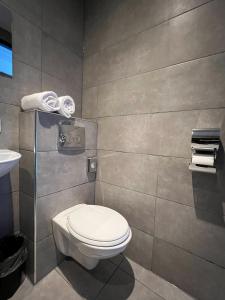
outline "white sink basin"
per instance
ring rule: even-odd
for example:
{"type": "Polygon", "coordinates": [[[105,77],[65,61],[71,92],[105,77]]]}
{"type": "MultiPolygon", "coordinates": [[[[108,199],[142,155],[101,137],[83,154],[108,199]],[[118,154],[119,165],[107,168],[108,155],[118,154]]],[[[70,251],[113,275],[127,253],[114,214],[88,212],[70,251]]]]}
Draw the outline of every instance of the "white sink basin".
{"type": "Polygon", "coordinates": [[[0,150],[0,177],[4,176],[5,175],[15,166],[16,166],[19,161],[20,157],[21,159],[21,154],[14,151],[9,150],[5,149],[4,150],[0,150]]]}

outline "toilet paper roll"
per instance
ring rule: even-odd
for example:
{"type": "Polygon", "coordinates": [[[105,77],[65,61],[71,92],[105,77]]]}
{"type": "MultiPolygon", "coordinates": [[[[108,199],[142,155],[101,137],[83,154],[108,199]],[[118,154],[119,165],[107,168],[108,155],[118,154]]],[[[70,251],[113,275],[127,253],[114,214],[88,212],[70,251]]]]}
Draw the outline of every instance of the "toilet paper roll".
{"type": "Polygon", "coordinates": [[[193,154],[192,157],[192,163],[196,165],[215,166],[214,165],[214,160],[215,162],[214,155],[197,154],[193,154]]]}

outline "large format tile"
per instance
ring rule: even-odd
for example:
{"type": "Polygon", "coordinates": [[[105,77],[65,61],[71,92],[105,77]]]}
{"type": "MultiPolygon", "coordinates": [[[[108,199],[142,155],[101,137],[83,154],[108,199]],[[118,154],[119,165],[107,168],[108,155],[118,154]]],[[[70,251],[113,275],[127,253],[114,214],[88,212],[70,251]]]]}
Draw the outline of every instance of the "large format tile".
{"type": "Polygon", "coordinates": [[[5,148],[14,149],[18,149],[19,145],[19,141],[18,137],[19,133],[19,108],[11,105],[3,104],[5,103],[0,103],[0,117],[1,123],[0,144],[0,148],[4,149],[5,148]]]}
{"type": "Polygon", "coordinates": [[[156,193],[157,178],[158,158],[153,156],[136,154],[115,152],[109,151],[98,151],[98,177],[100,181],[104,181],[118,186],[127,188],[135,191],[142,192],[148,194],[155,195],[156,193]]]}
{"type": "Polygon", "coordinates": [[[130,258],[139,264],[143,266],[148,269],[151,269],[152,261],[153,242],[153,238],[152,236],[132,227],[131,229],[132,231],[132,238],[126,249],[124,253],[130,258]]]}
{"type": "Polygon", "coordinates": [[[191,173],[188,168],[191,159],[174,158],[166,157],[160,158],[158,173],[157,196],[161,198],[202,209],[217,213],[220,217],[225,214],[224,201],[225,189],[224,184],[224,173],[225,171],[224,164],[221,160],[223,156],[223,153],[219,153],[218,159],[217,174],[216,176],[203,174],[204,173],[191,173]]]}
{"type": "MultiPolygon", "coordinates": [[[[58,150],[59,123],[63,121],[66,122],[69,120],[64,117],[57,114],[49,113],[38,111],[37,114],[37,146],[36,144],[37,151],[49,151],[58,150]]],[[[96,149],[97,145],[97,124],[93,122],[75,118],[70,120],[73,122],[73,126],[84,127],[85,129],[85,149],[96,149]]]]}
{"type": "Polygon", "coordinates": [[[134,300],[138,299],[147,300],[163,300],[162,298],[153,292],[137,281],[134,280],[134,278],[124,272],[118,269],[108,283],[100,293],[98,297],[97,296],[97,300],[102,300],[127,299],[134,300]]]}
{"type": "Polygon", "coordinates": [[[84,86],[89,87],[109,81],[160,68],[224,51],[225,47],[225,42],[223,38],[225,23],[225,6],[224,1],[219,0],[212,1],[205,5],[173,19],[149,30],[143,32],[117,44],[105,49],[94,55],[86,57],[84,64],[84,86]]]}
{"type": "Polygon", "coordinates": [[[189,157],[191,152],[190,147],[191,132],[198,119],[199,115],[199,111],[192,111],[190,112],[180,112],[172,113],[136,115],[105,118],[98,120],[98,127],[99,131],[98,136],[98,149],[130,152],[172,156],[189,157]],[[182,136],[180,133],[180,128],[182,128],[182,136]]]}
{"type": "Polygon", "coordinates": [[[191,149],[190,145],[192,128],[221,128],[221,139],[224,144],[225,137],[225,109],[211,109],[209,110],[200,110],[173,112],[151,114],[123,116],[104,118],[99,119],[98,124],[98,149],[151,154],[166,156],[185,157],[190,159],[191,153],[191,149]]]}
{"type": "Polygon", "coordinates": [[[34,286],[32,286],[28,283],[24,282],[24,286],[26,284],[25,288],[21,291],[20,292],[17,298],[17,294],[11,299],[15,300],[31,300],[29,299],[38,300],[48,300],[52,299],[59,300],[63,299],[72,300],[80,300],[81,298],[76,294],[74,290],[70,288],[63,278],[55,271],[57,270],[54,270],[50,273],[44,278],[34,286]]]}
{"type": "Polygon", "coordinates": [[[127,259],[124,259],[120,266],[120,269],[135,277],[136,281],[137,280],[157,294],[161,296],[163,299],[168,300],[193,300],[193,298],[172,284],[160,277],[155,274],[150,270],[148,270],[144,268],[130,259],[126,258],[127,259]]]}
{"type": "Polygon", "coordinates": [[[189,207],[165,200],[157,199],[156,204],[156,230],[155,235],[159,238],[168,241],[205,259],[213,262],[221,266],[225,267],[225,256],[224,252],[225,244],[225,229],[224,220],[219,216],[203,211],[194,210],[193,208],[189,207]]]}
{"type": "Polygon", "coordinates": [[[55,243],[54,238],[51,234],[50,236],[43,240],[35,244],[36,250],[36,263],[35,261],[36,266],[35,270],[36,274],[36,282],[37,282],[45,276],[61,262],[63,258],[62,254],[59,252],[57,248],[55,243]]]}
{"type": "Polygon", "coordinates": [[[82,117],[85,118],[96,118],[98,115],[98,111],[100,107],[98,107],[98,88],[96,87],[92,87],[94,88],[87,89],[83,89],[82,92],[82,117]]]}
{"type": "Polygon", "coordinates": [[[87,183],[76,187],[67,189],[63,191],[52,194],[47,196],[41,197],[36,199],[37,206],[36,211],[37,225],[37,240],[40,240],[46,237],[52,233],[52,218],[56,216],[59,213],[68,208],[81,203],[85,203],[94,204],[94,187],[95,189],[94,183],[87,183]]]}
{"type": "Polygon", "coordinates": [[[72,49],[80,55],[82,55],[83,30],[83,2],[79,0],[74,1],[72,0],[68,0],[64,1],[62,0],[56,2],[53,0],[44,0],[43,3],[43,30],[64,44],[68,47],[72,49]]]}
{"type": "Polygon", "coordinates": [[[138,75],[128,78],[119,80],[92,88],[84,90],[84,115],[88,117],[96,117],[144,113],[173,111],[210,108],[224,107],[224,99],[225,89],[223,84],[225,73],[224,54],[219,54],[213,56],[181,64],[144,74],[138,75]]]}
{"type": "Polygon", "coordinates": [[[41,41],[42,39],[41,34],[41,30],[25,19],[17,14],[13,14],[12,30],[13,38],[13,45],[14,57],[19,60],[27,64],[35,67],[39,69],[41,68],[41,41]]]}
{"type": "Polygon", "coordinates": [[[19,118],[19,139],[20,149],[32,151],[34,151],[36,147],[35,146],[35,111],[28,111],[24,112],[21,112],[19,118]]]}
{"type": "Polygon", "coordinates": [[[153,272],[164,278],[190,294],[200,300],[213,300],[211,299],[223,300],[225,295],[225,286],[224,288],[225,273],[224,269],[219,267],[214,264],[193,255],[183,250],[163,241],[157,240],[154,243],[154,249],[153,272]]]}
{"type": "Polygon", "coordinates": [[[43,41],[42,64],[42,68],[43,72],[47,73],[59,79],[64,80],[70,81],[73,86],[75,90],[82,89],[82,59],[47,34],[43,34],[43,41]]]}
{"type": "Polygon", "coordinates": [[[116,266],[110,262],[106,260],[102,260],[96,268],[90,271],[84,269],[72,259],[67,259],[60,264],[57,268],[57,270],[62,277],[64,278],[73,289],[79,297],[78,299],[95,299],[99,292],[109,279],[115,270],[116,266]]]}
{"type": "Polygon", "coordinates": [[[20,149],[20,152],[22,155],[20,162],[19,174],[20,178],[20,191],[21,191],[28,195],[33,196],[34,196],[35,192],[36,185],[35,162],[35,156],[34,152],[20,149]]]}
{"type": "Polygon", "coordinates": [[[194,200],[192,180],[192,174],[189,169],[190,159],[177,158],[165,157],[161,157],[160,159],[158,171],[157,192],[157,196],[161,198],[166,199],[177,202],[183,204],[193,206],[195,205],[194,200]]]}
{"type": "Polygon", "coordinates": [[[34,242],[35,236],[35,228],[34,230],[35,222],[35,217],[36,219],[35,212],[35,201],[34,197],[29,196],[25,194],[22,192],[20,192],[20,198],[19,202],[20,208],[20,227],[21,231],[30,241],[34,242]]]}
{"type": "Polygon", "coordinates": [[[154,26],[168,19],[184,12],[197,6],[207,2],[207,0],[197,1],[176,1],[165,1],[161,0],[147,1],[148,0],[140,1],[129,0],[121,2],[114,1],[106,6],[102,0],[101,7],[96,3],[94,9],[89,0],[87,4],[86,38],[85,45],[87,54],[95,52],[102,48],[126,38],[133,34],[154,26]],[[115,36],[114,32],[118,32],[115,36]]]}
{"type": "Polygon", "coordinates": [[[46,195],[85,183],[95,180],[95,174],[88,174],[87,169],[87,158],[97,155],[95,150],[87,150],[81,153],[76,151],[70,152],[71,151],[59,152],[55,151],[45,152],[37,152],[37,164],[36,168],[37,176],[37,189],[36,187],[37,196],[42,196],[46,195]]]}
{"type": "Polygon", "coordinates": [[[136,192],[122,188],[109,184],[102,182],[96,181],[96,190],[95,199],[96,203],[104,206],[109,207],[117,211],[123,215],[127,220],[130,225],[149,234],[153,234],[154,230],[155,204],[155,198],[152,196],[136,192]]]}
{"type": "Polygon", "coordinates": [[[207,4],[189,12],[189,13],[181,15],[169,22],[170,27],[169,31],[170,37],[170,59],[171,63],[175,63],[209,55],[224,51],[225,44],[225,40],[223,39],[225,27],[225,4],[223,0],[217,0],[215,1],[211,1],[207,4]]]}
{"type": "Polygon", "coordinates": [[[41,72],[38,70],[15,59],[14,58],[13,67],[13,77],[11,78],[2,76],[0,82],[0,90],[1,88],[0,101],[2,102],[16,105],[20,105],[20,101],[23,96],[37,92],[41,90],[41,72]]]}
{"type": "Polygon", "coordinates": [[[81,117],[81,110],[82,102],[81,96],[82,91],[79,85],[75,86],[74,86],[73,82],[67,80],[61,79],[59,79],[51,75],[44,73],[42,73],[42,91],[51,90],[55,91],[58,96],[68,95],[72,97],[74,99],[76,108],[74,116],[79,117],[81,117]]]}
{"type": "Polygon", "coordinates": [[[42,1],[36,0],[20,0],[19,2],[16,0],[2,0],[2,2],[7,4],[7,6],[16,11],[16,12],[24,17],[33,23],[39,26],[41,25],[42,17],[41,19],[42,7],[42,1]]]}

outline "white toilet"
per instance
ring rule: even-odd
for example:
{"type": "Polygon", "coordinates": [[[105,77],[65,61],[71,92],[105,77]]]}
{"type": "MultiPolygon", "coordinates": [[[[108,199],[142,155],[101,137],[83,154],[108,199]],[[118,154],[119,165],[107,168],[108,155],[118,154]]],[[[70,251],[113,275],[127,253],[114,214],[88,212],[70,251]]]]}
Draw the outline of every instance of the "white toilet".
{"type": "Polygon", "coordinates": [[[115,256],[125,250],[126,247],[131,240],[132,234],[131,230],[125,218],[117,212],[109,208],[103,206],[80,204],[65,210],[53,218],[53,232],[57,248],[65,255],[73,258],[87,269],[92,269],[96,267],[100,259],[106,259],[115,256]]]}

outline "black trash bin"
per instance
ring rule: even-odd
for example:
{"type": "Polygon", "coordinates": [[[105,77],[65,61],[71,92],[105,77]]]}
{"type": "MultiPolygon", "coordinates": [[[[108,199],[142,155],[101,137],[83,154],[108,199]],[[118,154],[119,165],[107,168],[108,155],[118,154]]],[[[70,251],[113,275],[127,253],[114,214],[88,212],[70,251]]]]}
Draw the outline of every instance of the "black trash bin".
{"type": "Polygon", "coordinates": [[[0,300],[10,299],[13,295],[21,284],[22,270],[27,257],[27,250],[24,237],[21,235],[14,235],[8,236],[0,239],[0,300]]]}

